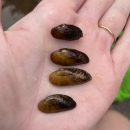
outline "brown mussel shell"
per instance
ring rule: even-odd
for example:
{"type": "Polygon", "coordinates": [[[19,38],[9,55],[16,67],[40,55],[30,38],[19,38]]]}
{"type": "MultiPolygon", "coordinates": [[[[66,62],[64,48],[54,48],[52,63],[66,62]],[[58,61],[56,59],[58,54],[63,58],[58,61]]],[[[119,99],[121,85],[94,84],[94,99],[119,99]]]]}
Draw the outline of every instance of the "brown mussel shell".
{"type": "Polygon", "coordinates": [[[70,110],[76,107],[76,102],[70,97],[66,95],[58,94],[54,94],[56,95],[51,95],[40,101],[38,105],[38,109],[43,112],[46,113],[52,113],[65,111],[70,110]]]}
{"type": "Polygon", "coordinates": [[[89,62],[89,60],[88,56],[84,53],[75,49],[62,48],[62,49],[56,51],[50,54],[52,55],[50,57],[52,62],[59,65],[70,66],[75,65],[84,64],[89,62]]]}
{"type": "Polygon", "coordinates": [[[69,41],[73,40],[77,40],[82,37],[83,37],[83,35],[82,31],[79,27],[72,25],[64,24],[60,24],[62,25],[57,26],[53,28],[52,27],[51,34],[52,36],[57,39],[68,40],[69,41]]]}
{"type": "Polygon", "coordinates": [[[63,86],[72,85],[76,85],[88,82],[89,81],[92,79],[91,75],[87,72],[83,70],[75,68],[64,68],[60,69],[50,74],[49,79],[52,84],[58,86],[63,86]]]}

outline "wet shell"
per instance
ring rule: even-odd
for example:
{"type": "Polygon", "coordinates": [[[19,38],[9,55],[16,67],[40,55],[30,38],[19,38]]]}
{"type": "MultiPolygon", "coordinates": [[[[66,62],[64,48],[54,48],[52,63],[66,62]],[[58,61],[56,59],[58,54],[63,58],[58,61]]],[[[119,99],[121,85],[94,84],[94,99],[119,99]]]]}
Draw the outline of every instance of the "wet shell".
{"type": "Polygon", "coordinates": [[[76,85],[88,82],[89,81],[92,79],[91,75],[87,72],[83,70],[75,68],[63,68],[61,69],[60,69],[50,74],[49,79],[52,84],[58,86],[74,85],[76,85]]]}
{"type": "Polygon", "coordinates": [[[70,40],[77,40],[82,37],[83,37],[83,35],[82,31],[79,27],[72,25],[64,24],[60,24],[62,25],[57,26],[53,28],[52,27],[51,33],[54,38],[59,39],[72,41],[70,40]]]}
{"type": "Polygon", "coordinates": [[[70,97],[66,95],[58,94],[54,94],[56,95],[51,95],[40,101],[38,105],[38,109],[43,112],[46,113],[52,113],[65,111],[70,110],[76,107],[76,102],[70,97]]]}
{"type": "Polygon", "coordinates": [[[59,50],[52,53],[51,52],[51,56],[50,57],[52,62],[56,64],[67,66],[75,65],[84,64],[89,62],[89,60],[88,56],[84,53],[80,51],[73,49],[63,48],[59,50]]]}

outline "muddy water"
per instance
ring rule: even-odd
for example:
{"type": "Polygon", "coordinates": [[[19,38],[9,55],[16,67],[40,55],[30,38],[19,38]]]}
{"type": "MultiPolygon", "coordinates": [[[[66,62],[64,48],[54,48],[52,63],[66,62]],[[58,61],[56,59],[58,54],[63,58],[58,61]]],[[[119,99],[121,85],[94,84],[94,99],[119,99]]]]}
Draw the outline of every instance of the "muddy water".
{"type": "Polygon", "coordinates": [[[41,0],[2,0],[2,25],[4,30],[6,30],[12,25],[15,23],[24,16],[33,10],[35,7],[41,0]]]}

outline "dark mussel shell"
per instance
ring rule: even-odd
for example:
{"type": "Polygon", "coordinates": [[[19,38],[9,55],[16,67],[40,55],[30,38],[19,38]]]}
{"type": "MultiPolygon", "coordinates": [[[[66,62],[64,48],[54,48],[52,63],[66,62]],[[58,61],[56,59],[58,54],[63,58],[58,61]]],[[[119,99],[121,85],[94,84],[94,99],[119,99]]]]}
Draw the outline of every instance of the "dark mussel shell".
{"type": "Polygon", "coordinates": [[[60,69],[50,74],[49,79],[52,84],[58,86],[63,86],[72,85],[76,85],[88,82],[89,81],[92,79],[91,75],[87,72],[83,70],[75,68],[64,68],[60,69]]]}
{"type": "Polygon", "coordinates": [[[67,66],[77,65],[82,64],[88,63],[89,61],[89,60],[88,56],[84,53],[75,49],[62,48],[62,49],[56,51],[50,54],[52,55],[50,57],[52,62],[56,64],[67,66]]]}
{"type": "Polygon", "coordinates": [[[51,95],[40,101],[38,105],[38,109],[43,112],[46,113],[52,113],[65,111],[70,110],[76,107],[76,102],[70,97],[66,95],[58,94],[54,94],[56,95],[51,95]]]}
{"type": "Polygon", "coordinates": [[[79,27],[72,25],[64,24],[60,24],[62,25],[57,26],[53,28],[52,27],[51,33],[54,38],[59,39],[71,41],[72,40],[77,40],[82,37],[83,37],[83,35],[82,31],[79,27]]]}

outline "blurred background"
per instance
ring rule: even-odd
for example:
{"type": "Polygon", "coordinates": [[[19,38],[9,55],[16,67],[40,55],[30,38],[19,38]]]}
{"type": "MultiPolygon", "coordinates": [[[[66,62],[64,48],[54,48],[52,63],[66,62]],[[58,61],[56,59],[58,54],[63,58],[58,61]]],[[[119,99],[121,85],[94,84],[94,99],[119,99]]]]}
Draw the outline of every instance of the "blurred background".
{"type": "MultiPolygon", "coordinates": [[[[2,0],[2,25],[4,30],[6,30],[12,25],[27,14],[32,11],[35,7],[41,0],[2,0]]],[[[121,85],[120,90],[115,100],[115,101],[110,108],[111,109],[115,109],[120,112],[122,113],[130,119],[130,69],[128,69],[128,70],[121,85]]],[[[123,32],[124,31],[122,31],[118,38],[118,40],[121,36],[123,32]]]]}
{"type": "Polygon", "coordinates": [[[6,30],[12,25],[24,16],[33,10],[35,7],[41,0],[2,0],[2,9],[3,7],[2,14],[2,21],[3,29],[6,30]]]}

